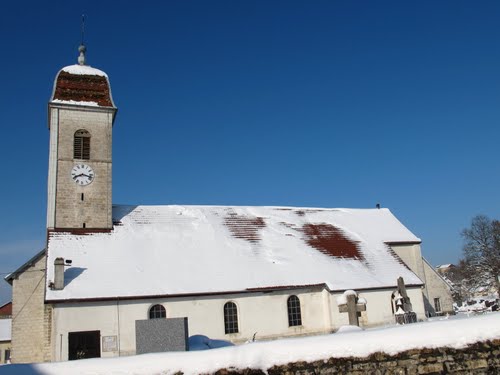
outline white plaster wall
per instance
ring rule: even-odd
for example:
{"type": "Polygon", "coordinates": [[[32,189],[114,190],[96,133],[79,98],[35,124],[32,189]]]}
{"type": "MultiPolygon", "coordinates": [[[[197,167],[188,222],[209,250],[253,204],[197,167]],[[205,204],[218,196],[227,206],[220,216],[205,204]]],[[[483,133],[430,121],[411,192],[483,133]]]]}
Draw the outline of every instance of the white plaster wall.
{"type": "Polygon", "coordinates": [[[237,343],[251,339],[256,332],[256,339],[269,339],[293,335],[304,335],[327,332],[331,330],[324,306],[325,300],[322,290],[303,289],[292,291],[282,291],[266,293],[236,294],[232,295],[176,298],[126,301],[76,303],[68,304],[56,304],[54,310],[54,360],[68,360],[68,332],[101,330],[101,336],[119,336],[119,352],[102,352],[103,357],[135,354],[135,320],[148,319],[149,308],[155,304],[161,304],[166,308],[167,318],[180,317],[188,317],[189,335],[202,334],[211,338],[228,340],[237,343]],[[239,332],[234,334],[224,334],[223,305],[229,301],[234,302],[238,308],[239,332]],[[291,294],[297,295],[301,301],[302,326],[288,327],[287,300],[291,294]]]}
{"type": "MultiPolygon", "coordinates": [[[[148,319],[149,308],[155,304],[161,304],[166,308],[167,318],[188,317],[189,335],[202,334],[214,339],[223,339],[238,343],[251,339],[255,333],[258,340],[298,335],[306,335],[331,332],[348,323],[347,313],[339,313],[336,298],[343,293],[331,293],[321,288],[312,288],[289,291],[281,291],[237,294],[218,296],[188,297],[178,298],[60,304],[54,306],[53,356],[54,360],[68,360],[68,332],[100,330],[102,336],[118,336],[119,351],[111,352],[102,352],[103,357],[121,356],[135,354],[135,320],[148,319]],[[238,308],[239,332],[234,334],[224,334],[223,305],[229,301],[234,302],[238,308]],[[288,327],[287,300],[290,295],[297,295],[301,302],[302,326],[288,327]]],[[[368,327],[377,325],[394,323],[391,307],[391,299],[392,289],[381,290],[361,291],[359,295],[367,300],[367,311],[362,313],[360,322],[362,326],[368,327]]],[[[423,306],[421,288],[407,289],[415,310],[420,320],[425,317],[423,306]]]]}
{"type": "Polygon", "coordinates": [[[404,244],[402,245],[391,245],[391,247],[394,251],[413,272],[425,283],[425,274],[422,259],[421,249],[419,244],[404,244]]]}

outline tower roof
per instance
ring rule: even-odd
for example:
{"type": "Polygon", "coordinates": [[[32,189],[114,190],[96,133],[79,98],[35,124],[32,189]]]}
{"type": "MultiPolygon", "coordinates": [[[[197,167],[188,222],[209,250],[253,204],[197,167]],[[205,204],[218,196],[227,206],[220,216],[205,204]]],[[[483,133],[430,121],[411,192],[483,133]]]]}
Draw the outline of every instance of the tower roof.
{"type": "Polygon", "coordinates": [[[57,75],[54,84],[53,93],[50,101],[53,103],[59,103],[88,106],[109,107],[115,107],[111,93],[111,89],[108,77],[106,73],[98,69],[85,65],[76,65],[67,66],[61,69],[57,75]]]}

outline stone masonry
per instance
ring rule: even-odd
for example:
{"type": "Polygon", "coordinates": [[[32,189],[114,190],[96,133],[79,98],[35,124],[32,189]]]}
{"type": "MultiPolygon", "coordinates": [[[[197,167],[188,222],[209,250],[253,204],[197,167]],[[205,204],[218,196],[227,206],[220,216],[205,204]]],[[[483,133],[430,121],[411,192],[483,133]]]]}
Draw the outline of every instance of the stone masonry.
{"type": "Polygon", "coordinates": [[[406,375],[465,374],[469,375],[490,374],[500,374],[500,340],[476,343],[463,349],[444,348],[428,349],[416,349],[403,352],[393,356],[383,353],[376,353],[366,358],[334,358],[310,363],[304,362],[297,362],[279,366],[273,366],[265,371],[250,369],[222,369],[216,372],[217,375],[234,375],[238,374],[253,375],[327,375],[339,374],[350,375],[363,375],[367,374],[386,375],[406,375]]]}
{"type": "Polygon", "coordinates": [[[51,148],[49,160],[49,197],[48,228],[83,228],[85,223],[85,228],[112,228],[112,223],[112,161],[111,157],[112,149],[112,126],[114,109],[106,108],[65,108],[61,105],[51,105],[50,125],[51,129],[51,148]],[[73,139],[75,132],[81,129],[87,130],[91,134],[90,145],[90,160],[73,160],[73,139]],[[87,186],[78,186],[71,177],[71,170],[75,164],[87,164],[95,171],[95,180],[87,186]]]}
{"type": "Polygon", "coordinates": [[[51,328],[52,306],[44,303],[46,257],[42,256],[39,260],[29,267],[13,281],[12,341],[12,351],[11,358],[13,363],[36,362],[45,362],[51,360],[50,344],[51,340],[51,328]]]}

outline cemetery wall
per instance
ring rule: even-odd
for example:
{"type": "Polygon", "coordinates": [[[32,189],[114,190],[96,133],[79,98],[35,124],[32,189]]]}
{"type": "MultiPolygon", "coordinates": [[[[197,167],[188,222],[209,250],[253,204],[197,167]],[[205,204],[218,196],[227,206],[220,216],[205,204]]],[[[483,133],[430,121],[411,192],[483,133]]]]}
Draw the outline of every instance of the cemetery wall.
{"type": "MultiPolygon", "coordinates": [[[[352,375],[375,374],[385,375],[448,374],[500,374],[500,340],[475,343],[463,349],[444,348],[428,349],[416,349],[403,352],[393,356],[383,353],[377,353],[365,358],[335,358],[310,363],[304,362],[298,362],[270,368],[264,373],[271,375],[290,375],[294,374],[306,375],[339,374],[352,375]]],[[[265,374],[260,370],[233,370],[222,369],[216,372],[217,375],[234,375],[238,374],[253,375],[265,374]]]]}

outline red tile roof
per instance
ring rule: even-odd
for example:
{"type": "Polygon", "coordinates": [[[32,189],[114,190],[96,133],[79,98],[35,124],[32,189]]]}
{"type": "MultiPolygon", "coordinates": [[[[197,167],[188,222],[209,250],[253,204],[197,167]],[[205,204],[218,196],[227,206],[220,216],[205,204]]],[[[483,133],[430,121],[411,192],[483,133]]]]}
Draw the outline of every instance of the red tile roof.
{"type": "Polygon", "coordinates": [[[111,97],[109,83],[105,76],[94,75],[72,74],[62,70],[57,77],[54,90],[53,100],[84,102],[94,102],[103,107],[113,107],[113,103],[111,97]]]}
{"type": "Polygon", "coordinates": [[[225,224],[231,232],[235,238],[244,239],[248,241],[253,243],[257,242],[261,239],[258,231],[266,226],[264,219],[261,217],[256,217],[244,216],[231,212],[224,218],[225,224]]]}
{"type": "Polygon", "coordinates": [[[12,314],[12,302],[9,302],[5,304],[1,306],[0,307],[0,316],[11,316],[12,314]]]}

